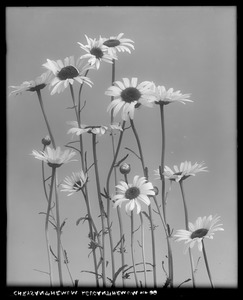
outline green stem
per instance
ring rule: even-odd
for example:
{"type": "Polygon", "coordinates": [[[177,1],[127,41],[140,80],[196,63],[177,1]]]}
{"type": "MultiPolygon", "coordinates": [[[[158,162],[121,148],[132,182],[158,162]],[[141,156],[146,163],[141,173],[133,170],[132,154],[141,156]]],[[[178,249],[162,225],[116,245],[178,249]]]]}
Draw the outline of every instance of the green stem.
{"type": "Polygon", "coordinates": [[[62,268],[61,248],[61,234],[60,221],[59,204],[59,199],[57,189],[58,182],[57,179],[57,173],[56,176],[55,192],[56,204],[56,223],[57,241],[57,256],[58,262],[57,260],[58,266],[58,270],[59,276],[60,286],[63,286],[62,268]]]}
{"type": "MultiPolygon", "coordinates": [[[[186,230],[189,230],[189,226],[188,211],[186,201],[183,185],[183,180],[180,180],[179,183],[180,183],[180,187],[183,201],[184,208],[185,220],[185,224],[186,230]]],[[[193,287],[195,288],[195,284],[194,267],[193,257],[192,255],[190,247],[189,250],[189,254],[191,270],[192,278],[193,287]]]]}
{"type": "Polygon", "coordinates": [[[212,288],[214,288],[214,284],[213,284],[210,270],[207,258],[205,247],[203,239],[202,240],[202,246],[204,247],[202,247],[204,258],[207,271],[210,282],[212,288]]]}
{"type": "Polygon", "coordinates": [[[98,165],[96,149],[96,135],[94,134],[92,134],[92,139],[93,157],[95,170],[96,182],[97,192],[99,205],[100,211],[101,220],[102,230],[102,247],[103,251],[102,264],[102,271],[103,283],[106,288],[106,277],[105,262],[106,264],[105,257],[105,234],[104,217],[105,213],[102,200],[101,197],[101,193],[99,177],[98,165]]]}
{"type": "Polygon", "coordinates": [[[48,132],[50,136],[51,141],[54,148],[56,148],[56,147],[53,135],[51,131],[51,129],[47,118],[45,113],[44,106],[40,90],[35,91],[37,92],[38,97],[40,105],[45,121],[48,131],[48,132]]]}
{"type": "MultiPolygon", "coordinates": [[[[153,265],[153,271],[154,287],[158,286],[157,285],[156,265],[156,257],[155,246],[154,227],[153,222],[151,205],[150,204],[148,208],[149,212],[150,221],[151,231],[152,249],[153,265]]],[[[148,175],[145,166],[143,154],[141,145],[139,137],[135,127],[134,122],[131,118],[130,120],[130,123],[136,140],[139,151],[140,158],[144,175],[144,176],[148,181],[148,175]]]]}
{"type": "MultiPolygon", "coordinates": [[[[96,228],[92,218],[89,202],[88,192],[87,183],[86,183],[84,188],[85,192],[82,190],[86,205],[87,209],[89,226],[90,234],[91,239],[94,240],[93,227],[96,229],[97,238],[99,239],[99,236],[96,228]]],[[[78,127],[81,128],[81,108],[80,110],[81,104],[81,95],[83,84],[80,85],[79,93],[78,98],[78,110],[77,108],[75,99],[74,94],[73,87],[70,83],[70,89],[74,110],[75,108],[76,120],[77,118],[78,127]]],[[[81,166],[84,171],[87,172],[87,166],[85,166],[84,158],[83,153],[84,153],[83,148],[83,142],[82,135],[79,135],[80,147],[81,166]]],[[[93,255],[94,267],[96,275],[96,283],[97,287],[99,287],[98,274],[97,260],[96,255],[96,250],[92,251],[93,255]]],[[[88,71],[88,69],[85,74],[85,76],[87,75],[88,71]]]]}
{"type": "Polygon", "coordinates": [[[53,190],[54,181],[55,177],[55,173],[56,169],[54,168],[52,168],[52,175],[51,180],[50,191],[49,195],[47,211],[46,215],[45,226],[45,234],[47,250],[48,260],[49,269],[50,279],[50,283],[52,287],[53,285],[52,269],[52,265],[50,255],[50,251],[49,234],[49,230],[48,232],[49,226],[49,219],[51,207],[51,203],[53,190]]]}
{"type": "Polygon", "coordinates": [[[133,215],[133,211],[131,211],[131,247],[132,261],[134,273],[134,275],[137,289],[139,287],[137,275],[136,270],[134,256],[134,226],[133,215]]]}
{"type": "MultiPolygon", "coordinates": [[[[85,201],[87,209],[88,217],[89,228],[90,232],[90,236],[92,240],[95,240],[92,227],[94,228],[97,238],[99,238],[99,236],[95,225],[92,218],[89,202],[88,195],[82,190],[80,191],[82,191],[85,201]]],[[[99,287],[99,280],[97,264],[96,251],[95,247],[92,251],[94,263],[94,267],[96,275],[96,286],[99,287]]],[[[101,250],[99,246],[100,252],[101,250]]],[[[101,255],[102,257],[102,252],[101,255]]],[[[100,242],[99,243],[100,245],[100,242]]]]}
{"type": "Polygon", "coordinates": [[[143,262],[144,272],[145,288],[147,288],[147,276],[146,272],[147,274],[146,265],[145,254],[144,239],[144,226],[142,214],[140,212],[139,216],[140,214],[141,228],[141,235],[142,251],[142,256],[143,262]]]}
{"type": "MultiPolygon", "coordinates": [[[[160,104],[160,113],[161,123],[162,141],[161,158],[160,173],[162,184],[162,198],[163,218],[167,228],[166,212],[166,208],[165,189],[165,179],[163,174],[164,170],[165,158],[165,131],[164,112],[164,104],[160,104]]],[[[170,241],[170,231],[166,236],[168,252],[169,277],[171,287],[173,287],[173,259],[170,241]]]]}

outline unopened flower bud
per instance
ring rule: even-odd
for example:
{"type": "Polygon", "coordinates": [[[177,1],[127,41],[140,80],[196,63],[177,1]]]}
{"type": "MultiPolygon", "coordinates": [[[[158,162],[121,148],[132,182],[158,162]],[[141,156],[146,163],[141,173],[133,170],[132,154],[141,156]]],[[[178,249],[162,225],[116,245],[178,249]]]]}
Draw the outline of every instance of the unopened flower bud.
{"type": "Polygon", "coordinates": [[[153,190],[154,190],[156,197],[159,193],[159,190],[157,186],[153,186],[153,190]]]}
{"type": "Polygon", "coordinates": [[[45,146],[47,146],[51,144],[51,140],[49,136],[47,135],[46,137],[42,139],[42,144],[45,146]]]}
{"type": "Polygon", "coordinates": [[[122,174],[128,174],[129,173],[131,169],[130,164],[124,163],[120,166],[120,169],[119,169],[122,174]]]}

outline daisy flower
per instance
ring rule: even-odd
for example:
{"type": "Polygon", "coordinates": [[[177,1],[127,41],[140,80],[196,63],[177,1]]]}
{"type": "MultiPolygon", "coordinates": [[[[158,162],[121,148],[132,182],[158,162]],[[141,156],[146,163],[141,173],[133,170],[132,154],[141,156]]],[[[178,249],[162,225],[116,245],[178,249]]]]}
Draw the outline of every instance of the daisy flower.
{"type": "Polygon", "coordinates": [[[103,44],[103,39],[99,37],[99,40],[89,38],[85,35],[87,41],[87,45],[85,45],[79,42],[78,43],[83,50],[87,52],[88,53],[83,55],[79,58],[88,58],[88,62],[91,66],[95,66],[97,70],[98,69],[99,69],[101,61],[103,61],[109,63],[113,63],[112,59],[117,59],[116,55],[108,52],[108,47],[103,44]]]}
{"type": "Polygon", "coordinates": [[[53,149],[48,146],[47,146],[45,151],[38,151],[34,150],[32,151],[32,155],[37,159],[41,160],[45,162],[51,167],[55,168],[59,167],[63,164],[72,161],[77,161],[75,160],[71,160],[72,157],[76,154],[74,151],[70,150],[61,151],[60,147],[58,147],[55,149],[53,149]]]}
{"type": "Polygon", "coordinates": [[[114,109],[113,114],[114,112],[114,118],[119,111],[123,107],[122,115],[122,119],[126,121],[129,117],[133,120],[134,116],[135,107],[136,108],[142,105],[149,107],[153,107],[153,102],[156,98],[151,88],[153,83],[148,81],[144,81],[139,84],[138,85],[137,78],[132,78],[131,81],[127,78],[123,78],[123,82],[119,81],[114,82],[115,85],[108,88],[108,90],[104,93],[108,96],[112,96],[116,98],[108,105],[107,111],[110,112],[114,109]]]}
{"type": "Polygon", "coordinates": [[[61,184],[62,188],[64,188],[60,191],[68,192],[70,193],[66,196],[69,196],[81,190],[86,182],[87,182],[87,176],[82,170],[79,172],[73,172],[71,176],[69,177],[70,176],[65,177],[64,182],[65,183],[61,184]]]}
{"type": "Polygon", "coordinates": [[[148,182],[147,182],[145,177],[140,177],[136,175],[133,180],[133,184],[128,184],[124,181],[120,181],[120,184],[116,186],[118,190],[116,195],[112,197],[112,201],[114,202],[114,207],[116,208],[119,204],[120,208],[123,202],[128,201],[128,202],[125,207],[126,212],[131,211],[135,208],[136,205],[137,209],[137,214],[139,214],[141,210],[141,206],[140,201],[144,203],[148,206],[151,204],[150,200],[148,196],[149,195],[155,195],[155,192],[154,192],[152,183],[148,182]]]}
{"type": "Polygon", "coordinates": [[[85,83],[91,86],[92,84],[91,80],[85,76],[84,75],[85,71],[86,71],[91,68],[87,66],[81,67],[82,63],[82,59],[78,58],[75,64],[74,57],[72,56],[69,57],[66,57],[63,62],[60,60],[55,61],[47,59],[47,63],[44,63],[43,66],[49,70],[54,74],[54,77],[49,85],[54,87],[53,88],[51,92],[51,95],[62,92],[69,84],[73,84],[75,80],[81,84],[85,83]]]}
{"type": "MultiPolygon", "coordinates": [[[[206,172],[209,170],[204,170],[208,167],[202,165],[204,165],[204,162],[198,164],[197,161],[193,166],[190,161],[184,161],[186,162],[182,162],[179,167],[175,165],[174,167],[174,171],[167,166],[164,167],[164,172],[163,174],[165,178],[174,181],[179,182],[180,180],[184,180],[190,176],[194,176],[199,172],[206,172]]],[[[155,175],[157,176],[157,180],[161,178],[159,169],[158,169],[156,170],[155,171],[155,175]]]]}
{"type": "Polygon", "coordinates": [[[98,126],[90,126],[83,124],[80,125],[80,127],[78,127],[78,123],[76,121],[72,121],[70,122],[66,122],[70,125],[75,126],[70,129],[69,129],[67,133],[69,134],[70,133],[75,134],[78,136],[84,133],[89,133],[96,134],[100,136],[112,130],[118,130],[122,131],[123,130],[121,126],[117,123],[107,126],[100,125],[98,126]]]}
{"type": "Polygon", "coordinates": [[[108,52],[113,53],[111,54],[116,54],[117,50],[119,52],[125,52],[125,51],[131,54],[131,49],[130,51],[129,47],[133,49],[134,51],[134,46],[135,45],[131,44],[135,42],[130,39],[124,38],[121,37],[125,34],[123,33],[118,34],[120,35],[113,37],[115,36],[110,37],[109,39],[103,38],[103,45],[107,46],[108,48],[108,52]]]}
{"type": "Polygon", "coordinates": [[[10,87],[15,89],[15,90],[11,92],[9,96],[14,95],[18,95],[22,93],[23,92],[28,91],[32,92],[41,90],[42,89],[47,85],[49,84],[52,79],[53,74],[49,71],[46,72],[42,74],[34,80],[29,81],[25,81],[19,86],[10,86],[10,87]]]}
{"type": "Polygon", "coordinates": [[[166,105],[170,103],[180,102],[184,104],[186,103],[184,102],[193,102],[192,100],[188,99],[191,95],[192,94],[181,94],[180,90],[176,91],[173,90],[173,88],[171,88],[166,91],[165,87],[163,86],[157,86],[157,88],[154,84],[153,89],[156,96],[156,100],[155,103],[158,104],[164,104],[166,105]]]}
{"type": "Polygon", "coordinates": [[[220,221],[220,216],[215,215],[214,218],[211,214],[209,217],[204,216],[203,218],[201,217],[197,218],[197,219],[194,225],[190,221],[189,224],[189,230],[183,230],[185,229],[178,230],[174,236],[175,237],[177,242],[181,241],[185,241],[185,246],[184,253],[186,253],[189,247],[192,248],[195,244],[197,241],[199,251],[202,251],[202,240],[205,238],[213,239],[213,236],[216,231],[224,231],[224,229],[220,227],[224,224],[216,224],[220,221]]]}

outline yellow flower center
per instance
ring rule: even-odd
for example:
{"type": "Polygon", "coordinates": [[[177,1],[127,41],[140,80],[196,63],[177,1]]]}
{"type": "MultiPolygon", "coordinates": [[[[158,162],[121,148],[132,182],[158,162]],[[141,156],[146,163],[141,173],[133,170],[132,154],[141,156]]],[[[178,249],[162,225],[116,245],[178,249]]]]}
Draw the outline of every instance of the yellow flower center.
{"type": "Polygon", "coordinates": [[[67,66],[63,68],[58,72],[57,77],[61,80],[71,79],[78,76],[79,74],[78,70],[75,67],[71,66],[67,66]]]}
{"type": "Polygon", "coordinates": [[[90,53],[96,57],[97,59],[101,59],[102,58],[104,54],[102,50],[98,47],[93,47],[90,51],[90,53]]]}
{"type": "Polygon", "coordinates": [[[28,91],[35,92],[33,91],[38,91],[44,88],[46,85],[47,84],[44,83],[37,85],[28,89],[28,91]]]}
{"type": "Polygon", "coordinates": [[[120,41],[116,39],[110,39],[106,41],[102,44],[108,47],[115,47],[119,45],[120,45],[120,41]]]}
{"type": "Polygon", "coordinates": [[[136,88],[132,87],[129,87],[125,89],[121,92],[121,97],[125,102],[130,103],[134,101],[136,101],[140,99],[141,95],[140,91],[136,88]]]}
{"type": "Polygon", "coordinates": [[[131,200],[137,198],[139,196],[140,192],[139,188],[135,187],[130,187],[130,189],[129,187],[125,193],[125,198],[131,200]]]}
{"type": "Polygon", "coordinates": [[[205,236],[208,232],[208,230],[204,228],[200,229],[199,229],[195,231],[191,234],[191,239],[197,238],[201,238],[205,236]]]}

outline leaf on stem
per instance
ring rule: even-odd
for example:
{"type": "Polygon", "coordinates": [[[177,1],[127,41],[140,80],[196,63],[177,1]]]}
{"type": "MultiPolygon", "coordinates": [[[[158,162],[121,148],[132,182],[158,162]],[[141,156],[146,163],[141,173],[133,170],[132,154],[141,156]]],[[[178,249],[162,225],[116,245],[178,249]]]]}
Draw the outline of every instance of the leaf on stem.
{"type": "Polygon", "coordinates": [[[124,233],[116,245],[113,249],[113,252],[115,252],[117,248],[122,241],[125,242],[125,240],[124,233]]]}
{"type": "Polygon", "coordinates": [[[51,254],[54,256],[56,262],[60,261],[58,259],[58,258],[53,251],[51,247],[52,246],[49,247],[50,249],[51,254]]]}
{"type": "Polygon", "coordinates": [[[129,155],[128,153],[127,155],[117,162],[114,166],[115,167],[119,167],[119,166],[129,155]]]}
{"type": "Polygon", "coordinates": [[[96,276],[99,276],[97,277],[102,278],[102,275],[101,275],[97,273],[92,271],[91,271],[84,270],[80,271],[80,273],[84,273],[82,272],[93,274],[96,276]]]}
{"type": "Polygon", "coordinates": [[[80,225],[79,224],[83,219],[83,223],[88,220],[89,220],[88,215],[87,215],[84,217],[79,218],[76,222],[76,225],[80,225]]]}
{"type": "Polygon", "coordinates": [[[182,283],[177,286],[178,289],[182,284],[183,284],[187,282],[191,281],[191,278],[187,278],[189,279],[184,280],[182,283]]]}
{"type": "Polygon", "coordinates": [[[134,151],[127,147],[123,148],[130,151],[140,160],[141,160],[141,157],[134,152],[134,151]]]}

